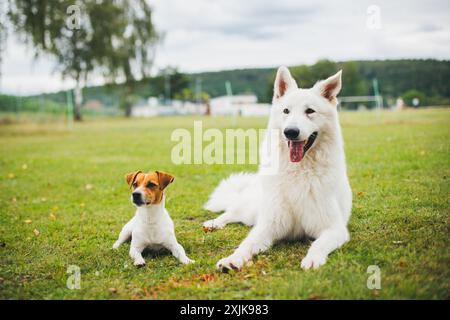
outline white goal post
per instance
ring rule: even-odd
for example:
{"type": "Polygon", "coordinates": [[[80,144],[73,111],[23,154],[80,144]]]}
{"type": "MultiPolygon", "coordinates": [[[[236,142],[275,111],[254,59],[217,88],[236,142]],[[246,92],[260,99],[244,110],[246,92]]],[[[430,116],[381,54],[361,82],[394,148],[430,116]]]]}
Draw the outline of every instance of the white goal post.
{"type": "Polygon", "coordinates": [[[339,97],[338,99],[339,107],[341,107],[342,103],[366,102],[375,102],[376,109],[382,109],[383,107],[383,99],[381,95],[378,95],[374,96],[355,96],[339,97]]]}

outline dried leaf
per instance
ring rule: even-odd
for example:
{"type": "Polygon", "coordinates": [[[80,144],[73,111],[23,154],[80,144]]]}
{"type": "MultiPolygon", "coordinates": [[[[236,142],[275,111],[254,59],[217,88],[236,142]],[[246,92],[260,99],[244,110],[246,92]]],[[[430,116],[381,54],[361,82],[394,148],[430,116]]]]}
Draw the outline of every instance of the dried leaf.
{"type": "Polygon", "coordinates": [[[361,191],[357,193],[357,196],[359,197],[363,197],[367,194],[365,192],[361,191]]]}
{"type": "Polygon", "coordinates": [[[35,236],[39,236],[40,235],[40,231],[38,229],[34,229],[33,232],[35,236]]]}
{"type": "Polygon", "coordinates": [[[32,223],[32,220],[31,219],[27,219],[23,221],[25,222],[24,223],[28,224],[32,223]]]}
{"type": "Polygon", "coordinates": [[[203,231],[206,233],[212,232],[215,230],[213,228],[203,227],[203,231]]]}
{"type": "Polygon", "coordinates": [[[207,283],[215,280],[215,278],[214,274],[203,274],[201,275],[200,276],[200,280],[207,283]]]}
{"type": "Polygon", "coordinates": [[[86,184],[85,188],[86,190],[90,190],[93,189],[93,185],[91,184],[86,184]]]}

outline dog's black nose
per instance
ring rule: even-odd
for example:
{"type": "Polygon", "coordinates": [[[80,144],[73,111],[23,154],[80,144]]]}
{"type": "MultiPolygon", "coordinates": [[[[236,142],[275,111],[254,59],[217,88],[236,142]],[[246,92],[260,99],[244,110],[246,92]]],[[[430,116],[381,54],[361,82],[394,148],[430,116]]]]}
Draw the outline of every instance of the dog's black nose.
{"type": "Polygon", "coordinates": [[[300,130],[298,128],[294,127],[288,127],[284,129],[284,134],[286,138],[291,140],[296,139],[299,135],[300,134],[300,130]]]}
{"type": "Polygon", "coordinates": [[[132,193],[133,201],[135,204],[142,204],[142,201],[141,194],[137,192],[134,192],[132,193]]]}

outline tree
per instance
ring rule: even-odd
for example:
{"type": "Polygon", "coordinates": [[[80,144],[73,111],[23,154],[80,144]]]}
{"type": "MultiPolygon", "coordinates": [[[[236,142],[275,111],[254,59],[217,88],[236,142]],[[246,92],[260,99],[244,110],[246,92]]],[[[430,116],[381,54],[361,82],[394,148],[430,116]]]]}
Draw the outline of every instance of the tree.
{"type": "Polygon", "coordinates": [[[335,74],[339,69],[338,65],[334,62],[329,60],[323,59],[325,60],[320,60],[310,67],[312,76],[315,80],[314,81],[320,80],[322,79],[326,79],[331,75],[335,74]]]}
{"type": "MultiPolygon", "coordinates": [[[[10,0],[8,14],[15,29],[23,36],[25,41],[35,48],[36,56],[48,54],[56,58],[57,62],[56,68],[62,76],[74,79],[76,83],[75,97],[79,95],[89,76],[97,71],[107,82],[123,81],[128,89],[122,91],[127,95],[135,79],[149,75],[154,56],[154,49],[158,39],[158,35],[154,28],[151,17],[152,10],[145,0],[126,0],[104,1],[88,0],[84,1],[62,0],[49,1],[41,0],[10,0]]],[[[75,99],[74,115],[76,120],[81,120],[81,101],[75,99]]]]}
{"type": "Polygon", "coordinates": [[[7,39],[7,35],[6,16],[6,4],[1,2],[0,7],[0,87],[1,89],[2,73],[2,61],[3,51],[4,51],[7,39]]]}
{"type": "Polygon", "coordinates": [[[359,72],[358,68],[357,63],[353,61],[349,61],[344,63],[342,67],[343,71],[342,77],[343,81],[341,96],[362,96],[368,94],[368,88],[363,78],[359,72]]]}
{"type": "Polygon", "coordinates": [[[183,89],[188,88],[190,84],[189,78],[184,73],[180,73],[176,68],[172,67],[167,67],[160,71],[158,75],[152,79],[152,94],[154,95],[163,96],[167,100],[169,100],[179,96],[183,89]]]}
{"type": "Polygon", "coordinates": [[[420,105],[424,105],[426,103],[426,99],[425,95],[421,92],[417,90],[413,89],[411,89],[402,94],[402,98],[406,104],[407,105],[416,107],[420,105]],[[418,99],[418,105],[414,105],[413,101],[416,99],[418,99]]]}

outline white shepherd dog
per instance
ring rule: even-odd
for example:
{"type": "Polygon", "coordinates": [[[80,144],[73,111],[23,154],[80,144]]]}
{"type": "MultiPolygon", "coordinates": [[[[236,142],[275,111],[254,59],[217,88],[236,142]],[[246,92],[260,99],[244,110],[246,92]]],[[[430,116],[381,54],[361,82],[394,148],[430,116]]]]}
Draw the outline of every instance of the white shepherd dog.
{"type": "MultiPolygon", "coordinates": [[[[285,239],[294,240],[308,237],[315,239],[301,263],[303,269],[317,268],[325,263],[329,254],[349,240],[347,225],[351,213],[352,195],[347,175],[343,142],[338,117],[336,97],[341,88],[341,71],[325,80],[317,82],[311,89],[300,89],[286,67],[279,67],[275,81],[273,101],[267,132],[274,129],[279,131],[276,147],[278,169],[276,173],[270,174],[265,173],[262,163],[273,161],[261,158],[260,168],[257,173],[245,173],[235,174],[222,181],[203,208],[214,212],[225,211],[218,218],[204,222],[204,227],[208,229],[219,229],[230,223],[241,223],[253,227],[247,237],[231,255],[217,262],[217,268],[223,271],[241,268],[255,255],[270,248],[273,243],[285,239]]],[[[262,149],[267,144],[263,142],[262,149]]],[[[261,151],[261,157],[266,154],[261,151]]]]}

